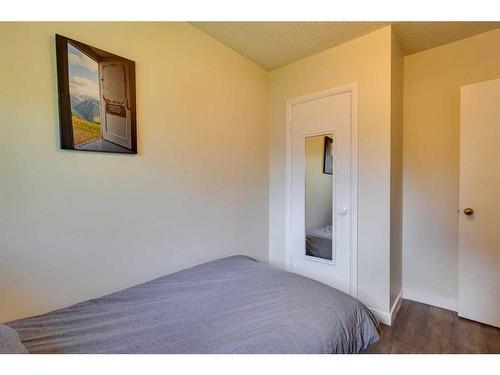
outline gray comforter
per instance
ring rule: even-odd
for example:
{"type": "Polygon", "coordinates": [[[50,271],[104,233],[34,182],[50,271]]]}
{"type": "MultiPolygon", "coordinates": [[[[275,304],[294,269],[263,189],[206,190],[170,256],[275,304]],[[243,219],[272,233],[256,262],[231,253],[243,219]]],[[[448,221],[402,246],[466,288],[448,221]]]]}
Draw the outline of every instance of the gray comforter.
{"type": "Polygon", "coordinates": [[[23,343],[30,353],[356,353],[378,339],[378,324],[369,310],[355,299],[335,289],[307,278],[277,269],[244,256],[234,256],[213,261],[99,298],[81,303],[43,315],[5,323],[17,331],[23,343]]]}

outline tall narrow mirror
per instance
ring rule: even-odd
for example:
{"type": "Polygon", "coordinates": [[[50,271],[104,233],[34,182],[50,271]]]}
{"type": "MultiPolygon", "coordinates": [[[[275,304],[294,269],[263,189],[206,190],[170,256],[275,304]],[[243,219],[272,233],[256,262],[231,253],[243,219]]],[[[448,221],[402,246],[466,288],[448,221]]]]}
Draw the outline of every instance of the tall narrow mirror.
{"type": "Polygon", "coordinates": [[[333,139],[333,134],[322,134],[324,135],[310,136],[305,138],[305,234],[306,241],[305,246],[305,255],[326,260],[333,260],[332,244],[333,232],[334,232],[332,224],[334,156],[333,139]]]}

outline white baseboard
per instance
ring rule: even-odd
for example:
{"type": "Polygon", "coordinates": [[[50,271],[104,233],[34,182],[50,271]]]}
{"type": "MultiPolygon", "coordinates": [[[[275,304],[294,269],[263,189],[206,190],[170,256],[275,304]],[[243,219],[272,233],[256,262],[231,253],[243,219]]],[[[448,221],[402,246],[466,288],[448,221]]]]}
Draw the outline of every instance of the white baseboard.
{"type": "Polygon", "coordinates": [[[396,300],[391,308],[390,312],[384,312],[377,309],[371,308],[369,308],[371,312],[372,312],[379,322],[389,326],[391,325],[401,305],[402,291],[403,290],[401,290],[396,300]]]}
{"type": "Polygon", "coordinates": [[[403,298],[430,305],[453,311],[458,311],[458,304],[457,300],[427,293],[413,290],[405,288],[403,291],[403,298]]]}
{"type": "Polygon", "coordinates": [[[390,313],[381,311],[377,309],[371,308],[368,309],[374,314],[374,315],[378,322],[382,323],[389,326],[391,325],[391,317],[390,313]]]}
{"type": "Polygon", "coordinates": [[[457,300],[431,294],[408,289],[401,289],[400,293],[391,308],[390,312],[385,312],[374,308],[368,307],[380,323],[390,326],[394,320],[400,308],[401,304],[403,298],[449,310],[456,311],[458,310],[458,305],[457,300]]]}
{"type": "Polygon", "coordinates": [[[390,314],[391,316],[391,323],[393,322],[401,306],[402,300],[403,290],[401,289],[392,307],[391,308],[390,314]]]}

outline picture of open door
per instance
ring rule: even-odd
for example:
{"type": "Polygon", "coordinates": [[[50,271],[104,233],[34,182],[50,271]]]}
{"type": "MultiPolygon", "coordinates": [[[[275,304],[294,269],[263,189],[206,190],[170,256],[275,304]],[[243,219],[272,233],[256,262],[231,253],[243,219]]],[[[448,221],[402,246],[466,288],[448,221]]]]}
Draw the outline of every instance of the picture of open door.
{"type": "Polygon", "coordinates": [[[119,61],[113,61],[109,62],[103,62],[99,63],[101,102],[101,116],[102,138],[107,141],[111,142],[129,149],[132,147],[131,126],[131,116],[129,91],[126,78],[128,74],[127,69],[127,65],[119,61]]]}
{"type": "Polygon", "coordinates": [[[56,43],[58,78],[61,148],[85,151],[93,151],[137,154],[136,129],[135,84],[135,62],[71,39],[56,35],[56,43]]]}

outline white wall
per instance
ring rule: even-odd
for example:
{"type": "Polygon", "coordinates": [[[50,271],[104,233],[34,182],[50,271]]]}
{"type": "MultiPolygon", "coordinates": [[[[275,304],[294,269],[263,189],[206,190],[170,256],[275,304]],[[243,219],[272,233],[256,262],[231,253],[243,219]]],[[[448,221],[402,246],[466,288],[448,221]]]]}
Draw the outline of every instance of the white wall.
{"type": "Polygon", "coordinates": [[[404,58],[404,141],[403,282],[405,295],[434,301],[448,308],[456,308],[458,271],[458,196],[460,101],[460,85],[500,78],[500,29],[489,32],[409,56],[404,58]]]}
{"type": "Polygon", "coordinates": [[[305,170],[305,229],[306,231],[315,228],[332,223],[332,194],[333,182],[332,175],[323,173],[325,135],[315,136],[306,138],[305,145],[305,161],[306,165],[305,170]]]}
{"type": "Polygon", "coordinates": [[[402,288],[402,260],[403,192],[403,58],[398,39],[393,30],[392,34],[391,55],[391,183],[391,193],[390,202],[391,208],[390,231],[390,303],[391,309],[397,302],[398,296],[400,296],[402,288]]]}
{"type": "Polygon", "coordinates": [[[267,262],[268,198],[266,105],[267,97],[267,75],[264,70],[190,25],[183,23],[2,23],[0,27],[0,114],[0,170],[1,174],[0,195],[0,322],[39,313],[112,292],[204,261],[235,254],[246,254],[267,262]],[[131,59],[137,63],[138,156],[64,151],[59,149],[56,73],[54,38],[55,32],[131,59]]]}
{"type": "Polygon", "coordinates": [[[359,256],[358,275],[359,299],[370,307],[385,312],[389,312],[390,296],[389,286],[390,280],[390,158],[391,106],[391,27],[386,27],[344,44],[278,69],[269,73],[269,231],[270,263],[285,268],[284,238],[285,210],[285,100],[302,96],[357,81],[359,85],[359,157],[358,252],[359,256]]]}

